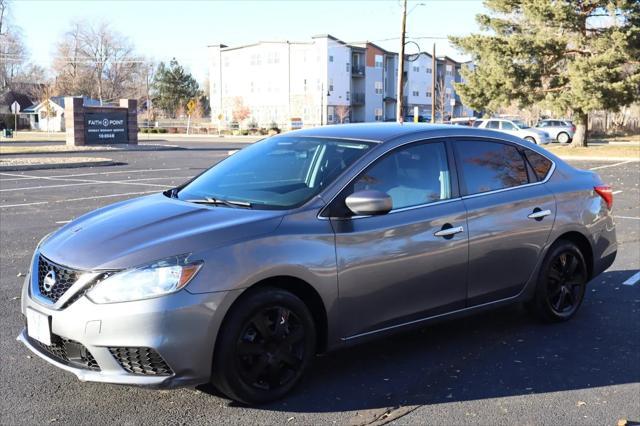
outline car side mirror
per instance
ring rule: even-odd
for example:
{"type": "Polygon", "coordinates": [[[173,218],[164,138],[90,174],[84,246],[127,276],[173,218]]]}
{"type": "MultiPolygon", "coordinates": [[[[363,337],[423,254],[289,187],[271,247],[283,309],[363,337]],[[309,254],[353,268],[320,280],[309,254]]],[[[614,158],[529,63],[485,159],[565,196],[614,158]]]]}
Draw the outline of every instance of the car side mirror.
{"type": "Polygon", "coordinates": [[[357,215],[383,215],[391,211],[393,206],[391,197],[387,194],[383,192],[375,190],[362,190],[364,191],[359,191],[346,197],[345,202],[350,211],[357,215]]]}

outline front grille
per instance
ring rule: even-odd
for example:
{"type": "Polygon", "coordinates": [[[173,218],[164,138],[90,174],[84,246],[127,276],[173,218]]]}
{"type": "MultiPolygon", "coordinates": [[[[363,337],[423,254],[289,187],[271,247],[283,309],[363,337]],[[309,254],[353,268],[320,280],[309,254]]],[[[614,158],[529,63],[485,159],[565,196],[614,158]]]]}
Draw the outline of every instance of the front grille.
{"type": "Polygon", "coordinates": [[[124,370],[133,374],[163,376],[169,376],[173,374],[172,370],[158,353],[154,349],[143,347],[110,347],[109,350],[124,370]]]}
{"type": "Polygon", "coordinates": [[[61,296],[76,282],[82,273],[81,271],[66,268],[54,263],[40,255],[38,262],[38,286],[40,294],[50,300],[54,303],[58,301],[61,296]],[[53,271],[53,278],[55,282],[51,288],[47,289],[45,285],[45,277],[53,271]]]}
{"type": "Polygon", "coordinates": [[[28,336],[27,337],[30,343],[49,355],[50,357],[63,364],[78,368],[99,371],[101,370],[95,359],[85,346],[73,340],[64,338],[52,333],[50,346],[43,343],[28,336]]]}

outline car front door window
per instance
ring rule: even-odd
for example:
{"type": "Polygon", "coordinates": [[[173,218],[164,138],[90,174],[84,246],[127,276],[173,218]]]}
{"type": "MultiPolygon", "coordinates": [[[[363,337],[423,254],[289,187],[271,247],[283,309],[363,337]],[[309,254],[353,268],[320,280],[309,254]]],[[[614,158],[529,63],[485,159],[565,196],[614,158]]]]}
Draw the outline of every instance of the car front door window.
{"type": "Polygon", "coordinates": [[[425,204],[447,199],[451,197],[451,186],[445,146],[442,142],[413,145],[396,150],[382,158],[360,175],[353,184],[353,192],[365,190],[376,190],[387,193],[392,198],[393,210],[425,204]]]}

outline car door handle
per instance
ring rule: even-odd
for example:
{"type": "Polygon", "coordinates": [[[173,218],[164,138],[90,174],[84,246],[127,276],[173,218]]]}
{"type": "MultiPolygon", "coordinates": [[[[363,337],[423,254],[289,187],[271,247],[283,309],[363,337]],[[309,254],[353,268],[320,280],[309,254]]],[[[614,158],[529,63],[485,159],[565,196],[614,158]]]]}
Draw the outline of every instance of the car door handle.
{"type": "Polygon", "coordinates": [[[461,225],[457,227],[451,227],[442,229],[434,233],[434,236],[448,238],[446,237],[451,237],[456,234],[460,233],[464,231],[464,229],[461,225]]]}
{"type": "Polygon", "coordinates": [[[551,215],[551,211],[547,209],[548,210],[543,210],[536,208],[532,213],[528,215],[528,218],[533,219],[540,220],[545,217],[551,215]]]}

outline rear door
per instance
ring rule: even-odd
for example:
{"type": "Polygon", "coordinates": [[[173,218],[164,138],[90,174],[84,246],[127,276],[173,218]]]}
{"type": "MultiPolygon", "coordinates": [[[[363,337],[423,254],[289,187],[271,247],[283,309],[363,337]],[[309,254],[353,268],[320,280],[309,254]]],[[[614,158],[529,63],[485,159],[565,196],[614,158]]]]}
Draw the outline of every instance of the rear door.
{"type": "Polygon", "coordinates": [[[542,182],[545,176],[540,179],[525,157],[524,148],[516,144],[494,140],[473,139],[455,141],[456,160],[464,203],[468,212],[469,252],[468,307],[517,295],[531,276],[552,228],[555,215],[555,199],[542,182]]]}

